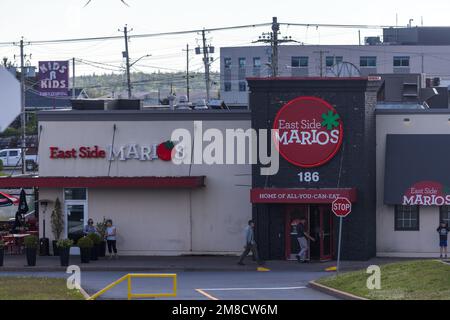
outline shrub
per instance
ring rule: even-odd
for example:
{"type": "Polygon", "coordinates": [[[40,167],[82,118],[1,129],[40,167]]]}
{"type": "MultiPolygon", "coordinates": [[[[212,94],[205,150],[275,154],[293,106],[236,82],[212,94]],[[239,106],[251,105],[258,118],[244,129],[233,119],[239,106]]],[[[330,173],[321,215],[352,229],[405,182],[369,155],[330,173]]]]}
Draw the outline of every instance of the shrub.
{"type": "Polygon", "coordinates": [[[38,248],[39,242],[37,237],[32,235],[31,235],[24,237],[24,244],[26,248],[34,249],[38,248]]]}
{"type": "Polygon", "coordinates": [[[97,226],[97,230],[102,240],[103,239],[104,239],[106,235],[106,219],[107,218],[103,217],[103,221],[98,223],[97,222],[96,228],[97,226]]]}
{"type": "Polygon", "coordinates": [[[57,247],[60,248],[70,248],[73,244],[73,240],[69,239],[61,239],[57,241],[57,247]]]}
{"type": "Polygon", "coordinates": [[[1,159],[0,162],[0,172],[3,171],[4,167],[3,165],[3,161],[1,159]]]}
{"type": "Polygon", "coordinates": [[[102,239],[99,234],[95,233],[91,233],[86,236],[91,240],[92,240],[93,244],[96,245],[100,244],[100,243],[102,239]]]}
{"type": "Polygon", "coordinates": [[[81,238],[80,238],[77,243],[78,247],[83,248],[92,248],[94,244],[92,240],[88,237],[86,236],[81,238]]]}
{"type": "Polygon", "coordinates": [[[55,202],[55,205],[51,215],[51,226],[53,234],[55,238],[55,240],[59,240],[64,229],[64,219],[61,208],[61,203],[58,197],[55,202]]]}

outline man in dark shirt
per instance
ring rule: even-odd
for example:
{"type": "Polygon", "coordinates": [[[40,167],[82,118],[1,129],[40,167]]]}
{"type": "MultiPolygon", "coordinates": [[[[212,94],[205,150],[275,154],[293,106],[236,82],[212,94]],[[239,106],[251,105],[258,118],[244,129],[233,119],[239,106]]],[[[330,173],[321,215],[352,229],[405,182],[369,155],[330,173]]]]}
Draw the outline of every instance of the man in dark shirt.
{"type": "Polygon", "coordinates": [[[311,241],[315,241],[315,239],[309,235],[309,233],[305,231],[305,226],[306,220],[305,218],[301,218],[299,223],[297,226],[297,239],[300,247],[300,251],[297,256],[297,260],[301,263],[305,263],[308,262],[306,258],[306,254],[308,250],[308,242],[307,238],[311,240],[311,241]]]}
{"type": "Polygon", "coordinates": [[[443,258],[444,256],[443,255],[445,254],[445,258],[447,258],[447,246],[448,234],[450,230],[445,222],[446,221],[441,221],[440,225],[437,229],[438,234],[439,232],[440,246],[440,258],[443,258]]]}

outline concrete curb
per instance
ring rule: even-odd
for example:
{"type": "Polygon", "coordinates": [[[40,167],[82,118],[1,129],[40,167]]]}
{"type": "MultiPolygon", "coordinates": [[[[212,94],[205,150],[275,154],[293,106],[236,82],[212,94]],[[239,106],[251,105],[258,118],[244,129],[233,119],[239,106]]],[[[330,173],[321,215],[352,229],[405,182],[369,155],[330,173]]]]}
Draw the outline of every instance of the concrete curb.
{"type": "MultiPolygon", "coordinates": [[[[154,272],[163,271],[186,272],[253,272],[257,272],[257,267],[251,268],[242,268],[210,267],[188,267],[168,266],[146,267],[120,266],[106,267],[108,266],[89,266],[85,267],[78,265],[82,272],[109,272],[122,271],[130,273],[133,272],[154,272]]],[[[0,273],[3,272],[66,272],[67,267],[42,267],[36,266],[34,267],[0,267],[0,273]]]]}
{"type": "Polygon", "coordinates": [[[314,281],[310,281],[309,284],[310,287],[319,291],[330,295],[340,299],[347,300],[369,300],[369,299],[361,297],[342,291],[323,285],[318,283],[314,281]]]}

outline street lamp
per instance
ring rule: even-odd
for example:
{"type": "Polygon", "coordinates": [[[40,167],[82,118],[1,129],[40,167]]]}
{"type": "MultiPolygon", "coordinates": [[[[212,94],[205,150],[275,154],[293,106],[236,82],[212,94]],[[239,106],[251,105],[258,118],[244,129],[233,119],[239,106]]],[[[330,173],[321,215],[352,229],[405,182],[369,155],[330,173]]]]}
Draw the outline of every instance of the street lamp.
{"type": "Polygon", "coordinates": [[[136,63],[142,59],[147,57],[151,57],[152,55],[150,54],[146,54],[148,55],[145,55],[139,58],[132,63],[130,64],[130,68],[131,67],[136,64],[136,63]]]}

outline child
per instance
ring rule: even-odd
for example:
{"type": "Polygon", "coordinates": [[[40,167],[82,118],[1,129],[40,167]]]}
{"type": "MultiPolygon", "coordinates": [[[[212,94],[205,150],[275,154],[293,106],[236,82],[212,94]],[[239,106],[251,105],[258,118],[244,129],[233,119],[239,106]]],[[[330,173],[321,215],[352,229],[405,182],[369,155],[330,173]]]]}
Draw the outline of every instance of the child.
{"type": "Polygon", "coordinates": [[[445,254],[445,259],[447,259],[447,244],[448,234],[450,230],[445,222],[446,221],[441,221],[440,225],[437,229],[438,234],[439,232],[440,242],[440,258],[443,258],[443,254],[445,254]]]}
{"type": "Polygon", "coordinates": [[[116,244],[116,228],[117,227],[113,226],[112,220],[107,220],[106,225],[107,226],[106,231],[106,237],[109,255],[109,258],[112,259],[113,255],[112,251],[113,253],[114,251],[114,256],[116,259],[118,258],[116,244]]]}

